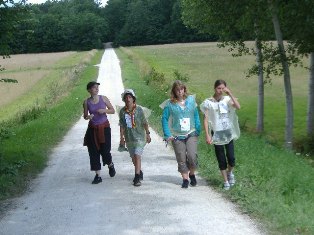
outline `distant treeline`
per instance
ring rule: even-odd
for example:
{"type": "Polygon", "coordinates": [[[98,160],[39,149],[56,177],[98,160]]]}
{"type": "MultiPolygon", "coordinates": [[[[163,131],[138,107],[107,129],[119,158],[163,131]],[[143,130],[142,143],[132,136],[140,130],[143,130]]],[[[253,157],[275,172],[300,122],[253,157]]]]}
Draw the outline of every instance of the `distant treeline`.
{"type": "Polygon", "coordinates": [[[116,45],[121,45],[128,46],[184,42],[207,41],[214,41],[218,39],[215,35],[201,34],[194,30],[188,28],[182,23],[180,0],[109,0],[106,7],[102,7],[100,2],[92,0],[63,0],[61,1],[48,1],[42,4],[32,4],[26,5],[26,10],[23,15],[14,25],[15,29],[11,38],[9,45],[11,49],[11,54],[20,53],[31,53],[82,50],[89,50],[95,48],[102,48],[104,42],[112,42],[116,45]]]}

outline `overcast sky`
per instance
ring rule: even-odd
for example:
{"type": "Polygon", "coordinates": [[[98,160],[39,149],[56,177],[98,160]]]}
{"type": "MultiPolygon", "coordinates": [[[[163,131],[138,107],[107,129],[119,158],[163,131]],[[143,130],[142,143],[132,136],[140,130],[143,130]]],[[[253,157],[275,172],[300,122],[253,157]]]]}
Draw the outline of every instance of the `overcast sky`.
{"type": "MultiPolygon", "coordinates": [[[[27,0],[28,3],[36,4],[40,4],[46,2],[46,0],[27,0]]],[[[103,7],[108,0],[101,0],[102,4],[103,7]]]]}

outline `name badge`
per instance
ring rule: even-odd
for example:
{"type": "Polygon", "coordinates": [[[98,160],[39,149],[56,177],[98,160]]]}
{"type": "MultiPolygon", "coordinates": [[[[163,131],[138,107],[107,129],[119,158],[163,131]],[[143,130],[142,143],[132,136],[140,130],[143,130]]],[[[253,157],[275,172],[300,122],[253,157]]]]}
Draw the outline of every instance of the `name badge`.
{"type": "Polygon", "coordinates": [[[131,116],[129,114],[125,114],[125,118],[126,124],[128,128],[132,128],[132,123],[131,116]]]}
{"type": "Polygon", "coordinates": [[[181,131],[190,131],[190,118],[184,118],[180,119],[180,121],[181,131]]]}

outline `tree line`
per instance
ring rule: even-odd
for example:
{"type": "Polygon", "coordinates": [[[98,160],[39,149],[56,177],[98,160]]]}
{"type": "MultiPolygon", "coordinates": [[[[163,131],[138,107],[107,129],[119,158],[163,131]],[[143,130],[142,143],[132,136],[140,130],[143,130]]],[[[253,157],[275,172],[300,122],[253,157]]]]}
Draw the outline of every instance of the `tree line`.
{"type": "Polygon", "coordinates": [[[294,119],[293,96],[291,87],[290,68],[291,65],[301,65],[301,59],[305,56],[310,58],[308,92],[308,109],[305,115],[307,119],[307,126],[308,144],[311,145],[314,138],[314,25],[314,1],[302,0],[243,0],[239,1],[227,0],[222,1],[218,0],[182,0],[182,8],[184,23],[197,30],[210,34],[214,32],[219,38],[220,46],[227,47],[237,56],[247,54],[256,55],[256,64],[249,71],[249,75],[257,75],[258,81],[258,101],[256,127],[257,131],[264,131],[264,125],[263,121],[264,111],[264,84],[272,79],[269,75],[282,75],[284,83],[286,102],[286,112],[285,145],[290,150],[293,144],[293,131],[294,119]],[[247,39],[255,40],[255,48],[248,48],[244,42],[247,39]],[[285,39],[289,44],[284,44],[285,39]],[[272,42],[274,39],[276,43],[272,42]]]}
{"type": "Polygon", "coordinates": [[[19,9],[19,18],[12,21],[13,25],[9,37],[4,40],[7,44],[8,53],[12,54],[21,53],[28,53],[51,52],[75,50],[89,50],[95,48],[103,48],[103,43],[110,41],[117,45],[131,46],[132,45],[143,45],[182,42],[205,41],[212,41],[218,39],[214,36],[200,33],[185,26],[181,18],[181,5],[179,0],[110,0],[106,7],[102,7],[100,2],[92,0],[71,0],[51,1],[49,0],[42,4],[15,4],[14,7],[7,7],[6,12],[19,9]]]}
{"type": "Polygon", "coordinates": [[[102,7],[100,2],[96,0],[72,0],[50,1],[37,5],[28,4],[23,0],[19,2],[12,0],[0,0],[0,53],[3,57],[13,53],[30,53],[78,50],[89,50],[93,48],[103,48],[103,43],[110,41],[117,45],[127,46],[185,42],[208,41],[219,41],[221,47],[227,47],[236,56],[250,54],[256,56],[256,64],[248,70],[248,76],[256,75],[258,86],[258,101],[256,127],[257,131],[263,131],[264,101],[264,84],[270,81],[273,74],[283,76],[286,99],[286,147],[291,149],[293,141],[293,97],[291,87],[289,65],[299,65],[302,57],[306,56],[310,57],[307,125],[307,132],[309,137],[314,137],[314,2],[307,0],[243,0],[239,1],[225,0],[109,0],[106,7],[102,7]],[[255,48],[248,48],[244,42],[248,40],[255,40],[255,48]],[[288,46],[284,44],[284,40],[289,42],[288,46]]]}

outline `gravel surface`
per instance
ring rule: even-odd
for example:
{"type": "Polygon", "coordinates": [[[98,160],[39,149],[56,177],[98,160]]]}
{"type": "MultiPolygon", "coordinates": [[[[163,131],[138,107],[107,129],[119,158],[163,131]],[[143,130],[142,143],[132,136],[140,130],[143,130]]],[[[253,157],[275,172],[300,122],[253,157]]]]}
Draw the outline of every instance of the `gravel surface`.
{"type": "MultiPolygon", "coordinates": [[[[213,235],[230,234],[265,234],[247,215],[242,214],[235,206],[209,187],[204,180],[197,176],[199,186],[181,190],[181,177],[177,170],[177,166],[173,151],[169,147],[165,148],[162,138],[151,129],[152,142],[145,147],[142,165],[144,180],[141,187],[133,187],[134,169],[127,152],[121,153],[117,151],[119,139],[118,114],[109,115],[112,129],[112,153],[117,173],[115,177],[109,178],[107,166],[103,168],[101,174],[103,182],[97,185],[90,184],[95,174],[89,170],[89,159],[86,147],[82,146],[83,138],[88,123],[82,118],[77,122],[51,154],[48,166],[35,180],[29,192],[15,202],[16,206],[8,211],[0,222],[0,234],[7,235],[23,234],[54,235],[107,234],[127,235],[138,234],[185,234],[200,235],[209,234],[213,235]]],[[[113,49],[107,48],[99,66],[100,94],[106,95],[111,101],[113,105],[123,105],[120,96],[123,90],[119,61],[113,49]]]]}

